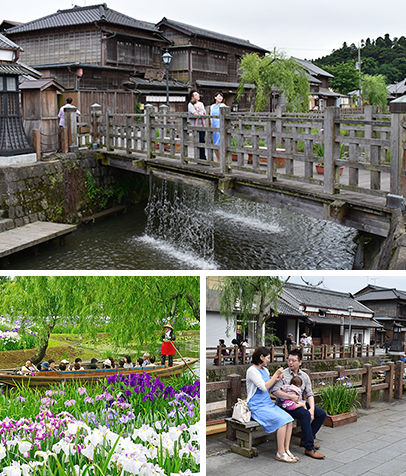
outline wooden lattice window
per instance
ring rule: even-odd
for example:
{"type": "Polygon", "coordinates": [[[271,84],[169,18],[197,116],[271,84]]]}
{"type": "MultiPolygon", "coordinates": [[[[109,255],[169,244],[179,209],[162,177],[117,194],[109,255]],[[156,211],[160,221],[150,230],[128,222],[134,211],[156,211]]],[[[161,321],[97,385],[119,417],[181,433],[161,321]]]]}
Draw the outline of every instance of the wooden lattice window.
{"type": "Polygon", "coordinates": [[[153,62],[153,58],[151,46],[143,44],[136,44],[136,64],[151,66],[152,66],[153,62]]]}

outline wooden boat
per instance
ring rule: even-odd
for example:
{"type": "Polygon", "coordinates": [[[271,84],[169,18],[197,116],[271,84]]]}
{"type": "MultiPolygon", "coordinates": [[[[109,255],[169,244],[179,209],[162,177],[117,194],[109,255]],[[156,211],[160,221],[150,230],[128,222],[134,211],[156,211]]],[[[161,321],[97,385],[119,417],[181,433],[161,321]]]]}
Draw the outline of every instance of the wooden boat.
{"type": "Polygon", "coordinates": [[[184,361],[180,359],[174,359],[173,363],[173,367],[168,367],[161,365],[138,368],[126,369],[121,368],[111,369],[101,369],[77,371],[67,371],[63,372],[57,371],[53,371],[37,372],[34,376],[18,375],[8,372],[0,371],[0,383],[12,386],[45,387],[62,382],[67,382],[71,381],[78,382],[90,382],[109,377],[118,373],[128,375],[135,373],[141,373],[145,372],[152,375],[159,377],[160,379],[178,375],[185,369],[197,361],[197,358],[189,358],[185,357],[184,361]]]}

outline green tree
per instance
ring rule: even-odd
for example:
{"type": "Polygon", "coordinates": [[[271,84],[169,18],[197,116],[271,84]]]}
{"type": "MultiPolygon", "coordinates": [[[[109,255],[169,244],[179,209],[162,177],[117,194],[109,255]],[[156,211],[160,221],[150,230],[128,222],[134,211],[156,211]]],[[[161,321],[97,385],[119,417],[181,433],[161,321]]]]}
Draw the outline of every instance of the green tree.
{"type": "Polygon", "coordinates": [[[384,76],[380,75],[362,75],[362,98],[364,105],[374,105],[381,108],[384,113],[387,109],[387,100],[388,92],[384,76]]]}
{"type": "Polygon", "coordinates": [[[306,112],[308,108],[309,83],[303,68],[292,58],[288,58],[282,53],[276,51],[266,56],[261,56],[256,53],[245,54],[241,59],[240,67],[243,72],[237,92],[237,101],[241,98],[244,93],[244,84],[255,84],[251,92],[252,106],[255,106],[255,111],[263,111],[268,103],[273,90],[277,90],[282,91],[287,100],[287,110],[292,111],[299,111],[306,112]]]}
{"type": "Polygon", "coordinates": [[[32,359],[36,364],[44,358],[50,336],[57,322],[63,322],[69,319],[75,319],[82,334],[95,337],[97,333],[97,324],[102,318],[108,321],[108,328],[112,342],[119,347],[134,342],[140,347],[152,344],[156,339],[157,331],[161,331],[163,322],[170,320],[175,329],[183,328],[183,320],[191,317],[200,320],[200,282],[197,276],[188,277],[168,276],[164,277],[134,276],[18,276],[4,286],[0,309],[3,315],[8,314],[12,321],[21,321],[21,328],[33,324],[39,333],[39,344],[36,355],[32,359]]]}
{"type": "Polygon", "coordinates": [[[282,282],[279,277],[271,276],[234,276],[230,277],[225,277],[219,288],[220,296],[220,314],[227,318],[227,323],[236,327],[237,321],[244,327],[248,325],[252,320],[256,320],[256,345],[262,345],[264,341],[263,328],[266,322],[269,321],[272,315],[277,315],[277,300],[282,291],[282,282]]]}
{"type": "Polygon", "coordinates": [[[335,77],[329,81],[329,85],[333,90],[342,94],[347,94],[351,91],[355,90],[359,88],[359,74],[355,66],[354,61],[348,61],[344,63],[340,63],[334,66],[326,66],[324,69],[335,77]]]}

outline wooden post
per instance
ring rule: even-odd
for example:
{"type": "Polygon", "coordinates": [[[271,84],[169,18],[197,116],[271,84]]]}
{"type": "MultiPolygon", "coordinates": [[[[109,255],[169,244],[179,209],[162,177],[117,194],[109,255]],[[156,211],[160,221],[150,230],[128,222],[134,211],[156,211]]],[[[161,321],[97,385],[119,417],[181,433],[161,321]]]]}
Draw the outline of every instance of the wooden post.
{"type": "Polygon", "coordinates": [[[145,126],[146,136],[145,138],[147,146],[147,158],[153,158],[154,154],[155,137],[155,133],[153,113],[153,106],[148,104],[144,107],[145,113],[145,120],[146,128],[145,126]]]}
{"type": "Polygon", "coordinates": [[[99,147],[98,146],[99,142],[98,133],[98,118],[100,117],[102,109],[102,106],[96,103],[95,103],[90,106],[92,118],[92,140],[93,148],[99,147]]]}
{"type": "Polygon", "coordinates": [[[179,120],[180,126],[180,133],[181,153],[180,157],[181,159],[181,164],[183,164],[187,163],[188,149],[188,119],[186,116],[182,116],[179,120]]]}
{"type": "Polygon", "coordinates": [[[388,362],[389,369],[386,373],[385,378],[385,383],[387,383],[389,387],[384,390],[384,395],[383,400],[388,402],[392,402],[393,398],[393,387],[394,367],[394,362],[388,362]]]}
{"type": "Polygon", "coordinates": [[[234,364],[237,365],[238,365],[239,352],[239,348],[238,345],[234,345],[234,364]]]}
{"type": "Polygon", "coordinates": [[[339,378],[340,379],[345,376],[345,367],[343,366],[335,366],[334,369],[337,373],[336,382],[339,378]]]}
{"type": "Polygon", "coordinates": [[[40,130],[38,129],[33,129],[33,146],[37,157],[37,161],[39,161],[41,157],[41,153],[40,134],[40,130]]]}
{"type": "Polygon", "coordinates": [[[60,128],[61,140],[61,152],[63,153],[67,153],[68,151],[68,140],[67,131],[66,127],[62,127],[60,128]]]}
{"type": "Polygon", "coordinates": [[[339,117],[339,108],[335,107],[329,107],[325,109],[324,122],[324,192],[331,194],[335,194],[339,193],[339,189],[335,187],[339,179],[339,166],[337,166],[335,160],[339,158],[340,148],[340,144],[335,140],[339,130],[339,126],[336,126],[335,119],[339,117]]]}
{"type": "Polygon", "coordinates": [[[74,152],[78,151],[78,145],[77,122],[77,113],[76,115],[77,108],[70,104],[64,105],[65,121],[65,126],[67,129],[68,145],[69,151],[74,152]]]}
{"type": "Polygon", "coordinates": [[[231,158],[231,154],[229,150],[231,143],[231,136],[227,132],[230,121],[230,107],[226,106],[219,108],[220,116],[220,168],[222,173],[228,172],[230,168],[231,158]]]}
{"type": "Polygon", "coordinates": [[[362,408],[370,408],[371,398],[372,375],[372,364],[364,364],[363,368],[367,371],[362,375],[362,385],[365,387],[366,391],[365,393],[361,394],[361,402],[362,408]]]}
{"type": "Polygon", "coordinates": [[[131,128],[131,116],[127,115],[126,118],[125,138],[126,144],[126,153],[131,155],[132,149],[131,145],[132,147],[131,128]]]}
{"type": "MultiPolygon", "coordinates": [[[[237,374],[231,374],[226,378],[231,382],[231,386],[228,390],[227,388],[226,407],[227,409],[231,409],[237,401],[238,398],[241,398],[241,376],[237,374]]],[[[236,440],[236,430],[231,427],[231,425],[227,425],[227,429],[226,438],[232,440],[236,440]]]]}
{"type": "Polygon", "coordinates": [[[222,363],[222,349],[220,345],[218,345],[217,348],[217,363],[216,365],[220,366],[222,363]]]}
{"type": "Polygon", "coordinates": [[[284,361],[287,361],[288,356],[287,347],[285,344],[283,347],[283,355],[284,361]]]}
{"type": "Polygon", "coordinates": [[[273,344],[270,349],[271,354],[270,355],[271,359],[270,361],[272,364],[275,360],[275,347],[273,344]]]}
{"type": "Polygon", "coordinates": [[[390,193],[403,198],[405,194],[405,178],[403,174],[405,166],[405,152],[404,145],[406,141],[406,130],[405,126],[406,116],[406,96],[403,96],[390,103],[391,117],[391,158],[390,181],[390,193]]]}
{"type": "Polygon", "coordinates": [[[396,361],[395,366],[395,372],[394,393],[394,398],[397,399],[402,399],[403,387],[404,361],[396,361]]]}
{"type": "Polygon", "coordinates": [[[275,160],[274,153],[276,153],[276,143],[272,136],[273,135],[272,118],[268,117],[265,124],[265,144],[267,151],[266,150],[267,164],[267,177],[270,182],[276,181],[276,177],[274,177],[274,171],[276,168],[274,165],[275,160]]]}

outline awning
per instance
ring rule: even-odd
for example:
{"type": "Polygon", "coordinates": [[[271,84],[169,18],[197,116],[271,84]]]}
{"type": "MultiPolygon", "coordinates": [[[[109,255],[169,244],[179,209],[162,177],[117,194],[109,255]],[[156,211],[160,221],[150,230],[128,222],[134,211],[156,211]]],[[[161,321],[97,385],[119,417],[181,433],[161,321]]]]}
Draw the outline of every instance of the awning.
{"type": "MultiPolygon", "coordinates": [[[[341,318],[337,317],[328,317],[308,315],[307,317],[307,321],[312,324],[332,325],[339,326],[341,325],[341,318]]],[[[351,319],[351,326],[354,328],[374,328],[378,329],[383,328],[383,325],[379,323],[374,320],[358,319],[351,319]]],[[[344,326],[349,327],[350,320],[348,317],[344,317],[344,326]]]]}

